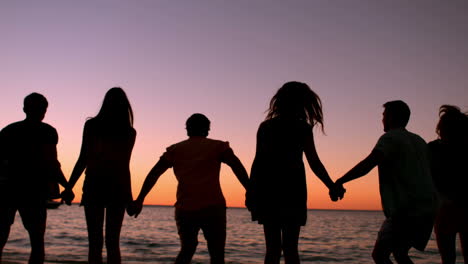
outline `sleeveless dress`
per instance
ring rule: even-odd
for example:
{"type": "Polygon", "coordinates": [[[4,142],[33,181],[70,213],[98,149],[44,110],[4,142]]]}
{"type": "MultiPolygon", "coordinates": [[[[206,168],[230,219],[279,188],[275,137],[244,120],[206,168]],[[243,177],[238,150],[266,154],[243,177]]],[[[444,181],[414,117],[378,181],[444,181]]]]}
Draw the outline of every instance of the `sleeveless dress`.
{"type": "Polygon", "coordinates": [[[86,151],[87,155],[87,163],[86,174],[83,186],[83,193],[81,205],[100,206],[124,206],[132,200],[130,172],[129,165],[131,154],[135,140],[136,134],[134,128],[129,128],[129,131],[121,131],[102,126],[92,119],[86,122],[83,135],[83,144],[87,147],[86,151]]]}
{"type": "Polygon", "coordinates": [[[305,225],[307,217],[307,191],[305,170],[303,160],[304,145],[306,141],[306,136],[312,136],[312,128],[306,121],[297,119],[284,119],[277,117],[263,122],[260,126],[257,135],[257,142],[256,155],[252,166],[251,175],[251,187],[247,198],[253,221],[258,221],[259,224],[300,225],[305,225]]]}

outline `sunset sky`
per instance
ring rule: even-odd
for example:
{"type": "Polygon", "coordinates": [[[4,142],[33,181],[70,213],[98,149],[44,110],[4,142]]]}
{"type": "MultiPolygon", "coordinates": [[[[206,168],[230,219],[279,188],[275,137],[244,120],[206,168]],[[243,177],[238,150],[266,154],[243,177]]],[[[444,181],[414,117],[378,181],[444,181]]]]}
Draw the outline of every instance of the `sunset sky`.
{"type": "MultiPolygon", "coordinates": [[[[131,163],[133,191],[135,198],[147,173],[168,146],[186,138],[184,122],[191,114],[197,112],[207,115],[213,123],[209,137],[228,141],[249,172],[254,157],[256,130],[263,119],[270,99],[283,83],[294,80],[308,83],[320,96],[324,105],[325,134],[315,129],[315,138],[319,155],[334,181],[369,153],[382,133],[382,103],[400,98],[409,104],[412,114],[408,128],[428,141],[436,139],[435,129],[440,104],[454,104],[468,111],[468,0],[443,1],[421,0],[410,1],[314,0],[242,0],[222,1],[122,0],[74,1],[70,0],[42,1],[2,0],[0,4],[0,128],[24,118],[22,99],[31,92],[43,93],[49,99],[49,109],[44,121],[54,126],[59,132],[58,157],[68,179],[79,153],[84,121],[98,112],[105,93],[112,86],[120,86],[126,91],[134,110],[137,137],[131,163]]],[[[326,189],[308,168],[309,208],[334,209],[380,209],[377,171],[346,185],[347,191],[345,199],[337,203],[330,202],[326,189]]],[[[175,201],[176,181],[171,170],[165,173],[147,198],[146,203],[172,205],[175,201]]],[[[229,206],[243,206],[244,191],[229,168],[223,165],[221,175],[222,187],[229,206]]],[[[74,190],[77,195],[76,202],[80,201],[84,173],[74,190]]]]}

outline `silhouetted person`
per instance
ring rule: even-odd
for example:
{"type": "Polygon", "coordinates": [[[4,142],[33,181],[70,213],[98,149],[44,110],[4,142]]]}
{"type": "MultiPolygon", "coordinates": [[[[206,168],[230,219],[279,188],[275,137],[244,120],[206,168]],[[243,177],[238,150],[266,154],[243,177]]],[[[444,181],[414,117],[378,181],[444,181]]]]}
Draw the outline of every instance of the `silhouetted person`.
{"type": "Polygon", "coordinates": [[[129,164],[136,136],[136,132],[133,126],[133,110],[123,89],[115,86],[106,93],[100,110],[97,116],[86,121],[84,127],[82,143],[80,154],[73,170],[69,181],[70,187],[63,192],[69,193],[86,168],[86,175],[83,186],[83,194],[81,203],[84,207],[88,232],[89,244],[89,252],[88,259],[91,264],[102,263],[103,231],[104,217],[106,223],[105,238],[107,253],[107,264],[121,263],[120,247],[119,242],[121,229],[126,207],[132,201],[131,184],[129,164]]]}
{"type": "Polygon", "coordinates": [[[378,165],[380,192],[383,210],[386,218],[382,225],[377,238],[372,255],[375,263],[392,263],[389,258],[392,253],[396,261],[401,264],[413,263],[408,255],[409,249],[413,247],[419,250],[424,251],[432,231],[434,204],[434,194],[430,170],[427,145],[421,137],[406,130],[410,115],[410,110],[407,104],[402,101],[392,101],[384,104],[383,123],[385,134],[380,137],[376,145],[370,154],[342,177],[335,182],[338,186],[367,174],[378,165]]]}
{"type": "Polygon", "coordinates": [[[178,181],[177,192],[177,200],[175,206],[175,218],[181,245],[181,249],[176,259],[176,264],[190,263],[198,243],[198,233],[201,228],[205,237],[212,264],[224,263],[224,252],[226,236],[226,203],[220,186],[219,177],[221,163],[228,164],[242,185],[246,188],[248,183],[248,176],[245,169],[230,147],[228,142],[219,141],[207,138],[210,127],[210,122],[207,117],[201,114],[193,114],[186,122],[187,133],[189,138],[169,147],[147,176],[137,199],[128,209],[128,214],[137,217],[142,209],[142,205],[146,196],[163,173],[168,169],[172,167],[178,181]]]}
{"type": "Polygon", "coordinates": [[[456,258],[456,235],[459,234],[464,263],[468,263],[468,198],[467,194],[468,178],[468,115],[461,112],[458,107],[447,105],[440,106],[440,119],[438,123],[436,131],[440,138],[429,143],[429,147],[431,155],[431,164],[433,181],[439,197],[439,207],[434,227],[437,243],[443,264],[455,264],[456,258]]]}
{"type": "Polygon", "coordinates": [[[10,226],[13,224],[16,212],[20,214],[24,227],[28,231],[31,245],[31,252],[29,263],[43,263],[45,254],[44,249],[44,237],[47,216],[46,203],[50,196],[50,187],[58,182],[65,187],[68,185],[58,162],[56,146],[58,142],[58,135],[54,127],[42,122],[47,110],[48,102],[42,94],[33,93],[25,97],[23,109],[26,115],[26,119],[9,125],[0,132],[0,158],[2,169],[0,177],[0,260],[1,263],[1,254],[10,234],[10,226]]]}
{"type": "MultiPolygon", "coordinates": [[[[298,82],[288,82],[281,87],[271,100],[266,120],[259,127],[257,137],[256,155],[252,166],[250,178],[250,187],[247,196],[247,205],[252,215],[252,219],[263,225],[266,245],[265,263],[280,263],[281,251],[283,251],[286,264],[299,263],[298,244],[300,227],[305,225],[307,216],[307,194],[306,177],[303,159],[304,153],[311,168],[316,175],[331,191],[335,190],[334,184],[320,160],[316,151],[313,135],[313,127],[318,124],[323,128],[322,104],[320,98],[310,88],[307,84],[298,82]]],[[[336,196],[343,196],[344,189],[340,189],[336,196]]]]}

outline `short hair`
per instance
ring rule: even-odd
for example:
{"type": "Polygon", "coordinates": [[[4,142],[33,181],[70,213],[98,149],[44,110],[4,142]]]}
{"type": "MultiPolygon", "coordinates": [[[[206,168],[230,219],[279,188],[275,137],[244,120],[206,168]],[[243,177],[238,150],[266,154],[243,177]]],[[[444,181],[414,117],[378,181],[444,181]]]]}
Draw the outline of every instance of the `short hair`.
{"type": "Polygon", "coordinates": [[[394,123],[393,125],[404,127],[408,124],[410,116],[410,109],[408,105],[404,102],[400,100],[394,100],[396,101],[391,101],[387,102],[382,106],[386,109],[386,114],[391,116],[394,123]]]}
{"type": "Polygon", "coordinates": [[[186,127],[188,136],[204,136],[204,137],[208,136],[208,132],[210,129],[210,120],[204,115],[199,113],[195,113],[188,118],[186,122],[186,127]]]}
{"type": "Polygon", "coordinates": [[[47,109],[48,105],[48,101],[47,100],[42,94],[36,93],[35,92],[30,94],[24,98],[23,106],[26,113],[30,113],[32,111],[43,110],[47,109]]]}

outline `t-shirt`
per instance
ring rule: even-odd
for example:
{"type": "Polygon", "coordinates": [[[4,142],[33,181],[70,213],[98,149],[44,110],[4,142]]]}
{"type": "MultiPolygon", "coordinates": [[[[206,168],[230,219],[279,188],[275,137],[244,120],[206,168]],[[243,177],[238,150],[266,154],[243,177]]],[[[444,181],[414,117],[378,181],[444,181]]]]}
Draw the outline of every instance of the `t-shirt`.
{"type": "Polygon", "coordinates": [[[383,161],[378,164],[380,192],[383,210],[387,217],[403,214],[416,216],[432,212],[434,208],[434,193],[431,176],[430,169],[427,144],[421,137],[404,129],[393,129],[382,135],[375,146],[374,151],[380,151],[383,155],[383,161]]]}
{"type": "Polygon", "coordinates": [[[60,169],[60,165],[57,159],[56,145],[58,141],[58,136],[56,130],[51,126],[45,123],[39,122],[32,122],[24,120],[9,125],[0,132],[0,156],[4,167],[2,170],[2,182],[8,186],[8,200],[30,204],[46,199],[49,180],[54,178],[60,169]]]}
{"type": "Polygon", "coordinates": [[[232,153],[229,143],[202,137],[190,137],[189,139],[170,146],[161,158],[168,162],[173,167],[174,173],[178,181],[176,208],[186,210],[197,210],[213,206],[225,206],[226,204],[220,185],[219,177],[221,165],[225,156],[232,153]]]}

